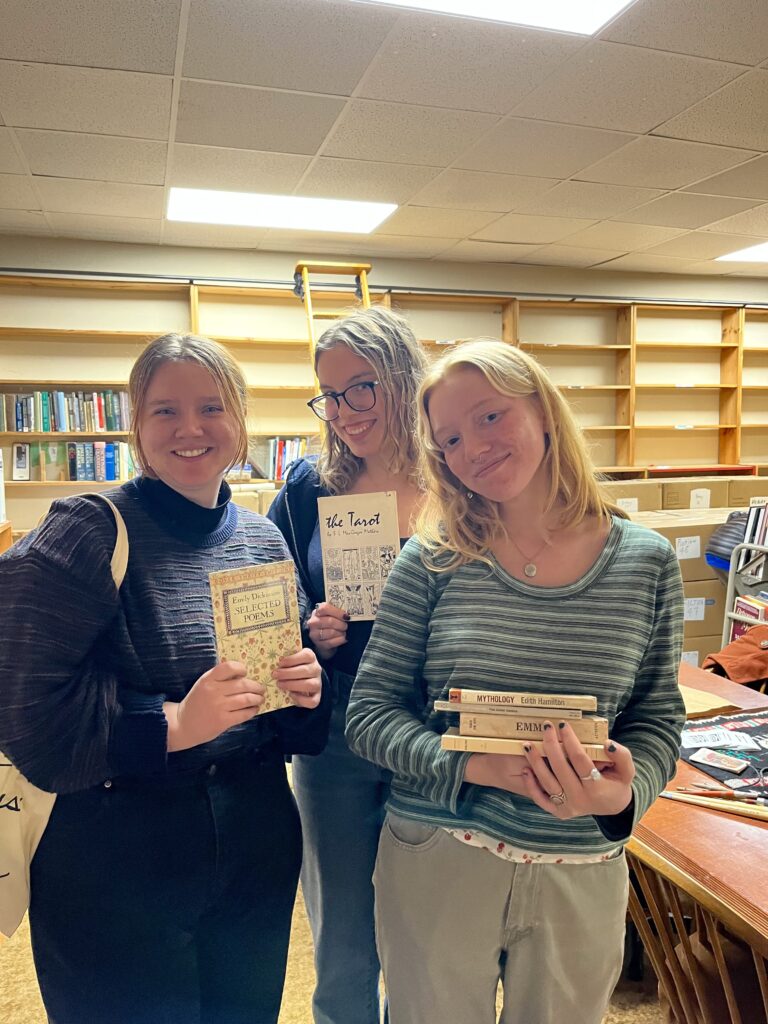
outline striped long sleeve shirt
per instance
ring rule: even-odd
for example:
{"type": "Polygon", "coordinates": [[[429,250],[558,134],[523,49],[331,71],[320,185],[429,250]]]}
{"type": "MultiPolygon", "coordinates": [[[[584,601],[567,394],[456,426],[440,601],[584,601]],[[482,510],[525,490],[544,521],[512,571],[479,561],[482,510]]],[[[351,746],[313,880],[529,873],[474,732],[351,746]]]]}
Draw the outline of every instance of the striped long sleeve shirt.
{"type": "Polygon", "coordinates": [[[627,839],[633,826],[674,773],[684,713],[677,677],[682,641],[682,586],[678,564],[667,540],[640,525],[614,517],[605,547],[595,563],[579,580],[561,587],[536,587],[512,577],[499,566],[477,560],[442,574],[425,567],[419,540],[414,537],[401,552],[385,588],[373,632],[357,676],[348,711],[347,737],[353,751],[395,773],[388,807],[401,816],[445,827],[475,829],[513,845],[543,852],[600,853],[627,839]],[[463,773],[469,754],[441,749],[440,736],[457,716],[433,710],[435,699],[446,699],[450,687],[596,695],[599,713],[609,719],[611,737],[631,750],[636,768],[631,813],[603,819],[585,816],[562,821],[540,809],[528,799],[493,788],[463,783],[463,773]]]}

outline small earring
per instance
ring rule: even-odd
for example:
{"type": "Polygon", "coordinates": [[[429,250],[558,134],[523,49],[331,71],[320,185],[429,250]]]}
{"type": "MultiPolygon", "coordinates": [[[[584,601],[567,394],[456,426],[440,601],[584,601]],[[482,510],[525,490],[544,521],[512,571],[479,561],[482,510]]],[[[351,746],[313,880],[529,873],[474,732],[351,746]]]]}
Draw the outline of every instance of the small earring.
{"type": "Polygon", "coordinates": [[[466,496],[467,500],[472,500],[474,497],[474,493],[470,491],[466,491],[466,496]]]}

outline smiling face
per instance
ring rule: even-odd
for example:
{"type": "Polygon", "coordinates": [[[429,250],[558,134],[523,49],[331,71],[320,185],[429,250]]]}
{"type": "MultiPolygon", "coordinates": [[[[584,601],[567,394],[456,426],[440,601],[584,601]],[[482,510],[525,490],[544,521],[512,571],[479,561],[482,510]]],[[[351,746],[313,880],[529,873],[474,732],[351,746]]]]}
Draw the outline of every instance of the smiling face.
{"type": "Polygon", "coordinates": [[[539,470],[546,451],[543,417],[538,401],[534,396],[512,397],[498,392],[479,369],[460,365],[450,370],[431,390],[428,402],[428,417],[434,441],[441,450],[447,467],[468,490],[500,504],[512,502],[526,495],[539,470]]]}
{"type": "MultiPolygon", "coordinates": [[[[353,411],[343,399],[339,400],[339,416],[328,424],[358,459],[365,459],[379,454],[383,446],[387,431],[387,410],[386,397],[381,386],[377,386],[375,390],[376,402],[372,409],[362,412],[353,411]]],[[[340,392],[356,383],[376,381],[378,376],[372,364],[341,343],[321,354],[317,363],[317,373],[321,392],[340,392]]]]}
{"type": "Polygon", "coordinates": [[[236,458],[238,447],[238,428],[235,418],[226,410],[213,377],[207,369],[193,360],[165,361],[153,374],[149,384],[138,429],[146,459],[153,473],[167,485],[195,503],[214,508],[223,475],[236,458]]]}

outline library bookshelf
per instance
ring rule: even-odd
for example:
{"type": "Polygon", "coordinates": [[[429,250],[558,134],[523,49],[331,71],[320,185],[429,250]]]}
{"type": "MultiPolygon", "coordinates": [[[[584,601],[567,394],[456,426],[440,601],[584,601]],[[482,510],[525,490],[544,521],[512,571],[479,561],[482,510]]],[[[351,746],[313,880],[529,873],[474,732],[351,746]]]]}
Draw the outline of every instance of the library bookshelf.
{"type": "MultiPolygon", "coordinates": [[[[768,309],[737,304],[709,305],[589,300],[396,289],[384,291],[371,284],[372,299],[405,315],[433,358],[448,346],[473,337],[499,338],[530,353],[548,368],[586,433],[597,467],[613,478],[724,472],[768,473],[768,309]]],[[[195,332],[214,338],[229,348],[243,367],[249,389],[249,429],[257,452],[274,437],[317,439],[319,423],[305,404],[316,391],[304,307],[289,286],[174,280],[104,279],[0,275],[0,395],[43,387],[78,390],[125,387],[131,365],[149,339],[168,332],[195,332]]],[[[50,480],[11,481],[11,444],[73,439],[76,434],[0,431],[6,471],[7,514],[17,531],[30,528],[56,496],[113,485],[105,482],[50,480]]],[[[320,333],[332,310],[351,311],[349,291],[334,284],[312,292],[320,333]]],[[[77,440],[96,439],[77,431],[77,440]]],[[[128,436],[117,431],[114,441],[128,436]]]]}

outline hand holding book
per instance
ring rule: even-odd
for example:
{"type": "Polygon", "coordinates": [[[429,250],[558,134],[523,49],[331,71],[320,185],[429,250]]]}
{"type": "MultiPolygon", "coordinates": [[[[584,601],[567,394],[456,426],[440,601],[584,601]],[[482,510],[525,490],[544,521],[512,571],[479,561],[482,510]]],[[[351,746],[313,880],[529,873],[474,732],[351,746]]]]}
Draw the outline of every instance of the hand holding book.
{"type": "Polygon", "coordinates": [[[294,705],[305,708],[315,708],[320,703],[322,670],[313,651],[307,648],[303,648],[295,654],[283,656],[272,673],[279,689],[288,696],[294,705]]]}
{"type": "Polygon", "coordinates": [[[307,624],[310,639],[319,655],[326,660],[332,657],[336,649],[347,642],[347,632],[350,616],[344,609],[336,607],[328,602],[319,602],[314,608],[307,624]]]}

